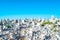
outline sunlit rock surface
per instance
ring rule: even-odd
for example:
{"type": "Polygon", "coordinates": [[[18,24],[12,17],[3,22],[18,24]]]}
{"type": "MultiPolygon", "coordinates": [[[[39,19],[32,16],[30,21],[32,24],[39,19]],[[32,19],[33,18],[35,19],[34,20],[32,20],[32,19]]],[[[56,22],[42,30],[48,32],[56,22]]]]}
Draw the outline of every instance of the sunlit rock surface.
{"type": "Polygon", "coordinates": [[[0,40],[60,40],[60,19],[58,18],[51,17],[51,19],[40,19],[42,20],[38,19],[23,19],[25,20],[20,19],[16,20],[18,19],[12,20],[7,20],[9,19],[5,20],[0,20],[0,40]]]}

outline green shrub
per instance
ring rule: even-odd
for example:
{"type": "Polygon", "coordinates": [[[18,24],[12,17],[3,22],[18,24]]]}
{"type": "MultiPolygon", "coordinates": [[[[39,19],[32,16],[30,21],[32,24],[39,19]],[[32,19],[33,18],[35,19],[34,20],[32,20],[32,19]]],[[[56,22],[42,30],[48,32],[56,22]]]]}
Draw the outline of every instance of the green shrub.
{"type": "Polygon", "coordinates": [[[54,23],[53,25],[54,29],[56,26],[54,23]]]}
{"type": "Polygon", "coordinates": [[[52,22],[48,21],[44,22],[43,21],[42,26],[43,26],[47,24],[52,24],[52,22]]]}
{"type": "Polygon", "coordinates": [[[10,28],[10,25],[8,24],[5,25],[7,26],[5,27],[10,28]]]}

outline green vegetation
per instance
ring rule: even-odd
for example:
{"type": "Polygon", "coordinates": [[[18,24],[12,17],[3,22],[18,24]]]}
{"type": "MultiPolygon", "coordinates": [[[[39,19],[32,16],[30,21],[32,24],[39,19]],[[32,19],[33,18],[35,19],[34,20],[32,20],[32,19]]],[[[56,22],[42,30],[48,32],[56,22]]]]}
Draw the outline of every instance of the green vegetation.
{"type": "Polygon", "coordinates": [[[57,32],[56,28],[55,27],[54,32],[57,32]]]}
{"type": "Polygon", "coordinates": [[[53,24],[53,26],[55,29],[57,25],[53,24]]]}
{"type": "Polygon", "coordinates": [[[5,27],[10,28],[10,25],[8,24],[5,25],[7,26],[5,27]]]}
{"type": "Polygon", "coordinates": [[[44,26],[44,24],[41,24],[41,26],[44,26]]]}
{"type": "Polygon", "coordinates": [[[58,26],[54,24],[53,23],[54,31],[55,32],[57,32],[56,27],[58,26]]]}
{"type": "Polygon", "coordinates": [[[44,22],[43,21],[42,26],[43,26],[47,24],[52,24],[52,22],[48,21],[44,22]]]}
{"type": "Polygon", "coordinates": [[[57,32],[57,30],[54,30],[54,32],[57,32]]]}

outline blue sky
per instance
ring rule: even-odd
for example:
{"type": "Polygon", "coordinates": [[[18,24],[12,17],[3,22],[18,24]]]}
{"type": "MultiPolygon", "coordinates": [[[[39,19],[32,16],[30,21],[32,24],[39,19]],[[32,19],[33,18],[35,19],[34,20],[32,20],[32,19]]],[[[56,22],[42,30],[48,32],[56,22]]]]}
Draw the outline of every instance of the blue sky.
{"type": "Polygon", "coordinates": [[[0,19],[7,18],[5,17],[13,19],[11,18],[20,18],[18,17],[22,18],[26,18],[24,17],[31,18],[35,18],[33,17],[38,18],[42,18],[47,17],[45,18],[50,18],[51,15],[54,15],[56,17],[60,17],[60,0],[0,0],[0,19]]]}

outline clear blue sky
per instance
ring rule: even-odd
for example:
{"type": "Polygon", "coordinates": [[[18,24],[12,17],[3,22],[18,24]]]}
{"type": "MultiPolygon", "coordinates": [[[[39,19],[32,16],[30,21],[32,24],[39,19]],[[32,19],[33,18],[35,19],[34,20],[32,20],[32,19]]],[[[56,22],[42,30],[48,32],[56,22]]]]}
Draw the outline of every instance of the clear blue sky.
{"type": "Polygon", "coordinates": [[[39,18],[45,17],[49,18],[52,14],[53,15],[56,17],[60,17],[60,0],[0,0],[0,19],[8,17],[6,18],[16,18],[14,17],[19,18],[19,17],[22,18],[28,17],[26,18],[32,17],[36,17],[34,18],[41,17],[39,18]]]}

